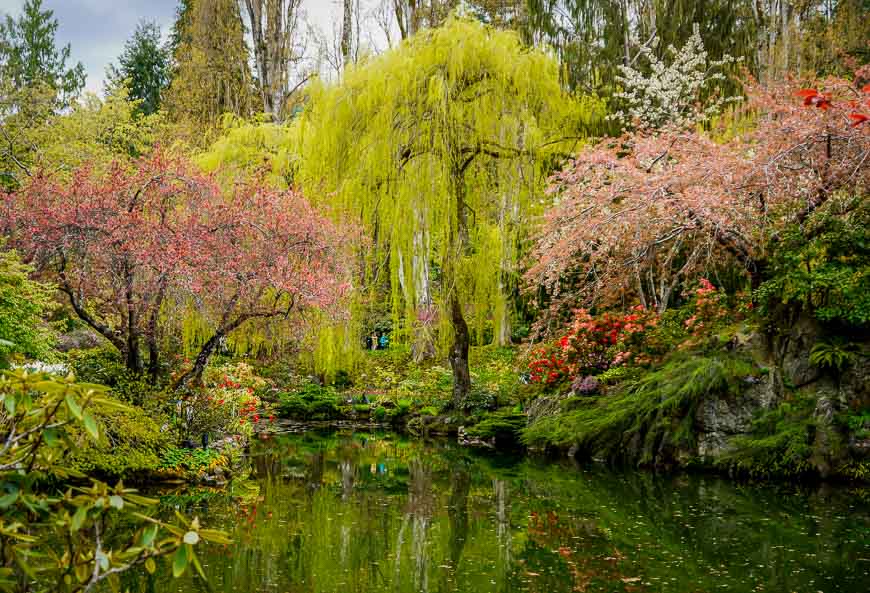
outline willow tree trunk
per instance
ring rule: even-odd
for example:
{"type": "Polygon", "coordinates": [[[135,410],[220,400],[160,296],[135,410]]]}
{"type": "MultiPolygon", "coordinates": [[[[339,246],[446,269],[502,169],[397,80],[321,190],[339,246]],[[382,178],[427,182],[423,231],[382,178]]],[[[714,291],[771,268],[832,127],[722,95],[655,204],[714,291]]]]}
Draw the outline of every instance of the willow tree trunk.
{"type": "Polygon", "coordinates": [[[425,218],[418,210],[416,214],[418,227],[413,239],[413,251],[411,259],[411,269],[415,291],[416,308],[420,317],[415,323],[412,347],[412,353],[415,363],[434,358],[436,354],[435,342],[433,333],[431,312],[432,304],[431,285],[429,271],[429,241],[425,218]]]}
{"type": "Polygon", "coordinates": [[[467,204],[465,198],[465,187],[464,170],[455,170],[452,174],[452,181],[451,185],[455,200],[457,221],[456,231],[452,234],[453,249],[448,251],[448,257],[452,257],[456,261],[448,261],[445,269],[448,273],[445,280],[448,284],[450,293],[450,314],[454,337],[448,358],[453,372],[453,382],[452,403],[457,409],[464,402],[471,388],[469,361],[470,334],[458,293],[458,275],[457,270],[460,260],[465,257],[469,248],[469,238],[467,204]]]}
{"type": "Polygon", "coordinates": [[[452,398],[454,407],[458,408],[464,401],[471,388],[471,381],[469,365],[469,356],[470,336],[467,323],[464,318],[461,305],[455,292],[451,296],[450,305],[451,321],[454,333],[454,338],[448,358],[453,372],[453,387],[452,398]]]}

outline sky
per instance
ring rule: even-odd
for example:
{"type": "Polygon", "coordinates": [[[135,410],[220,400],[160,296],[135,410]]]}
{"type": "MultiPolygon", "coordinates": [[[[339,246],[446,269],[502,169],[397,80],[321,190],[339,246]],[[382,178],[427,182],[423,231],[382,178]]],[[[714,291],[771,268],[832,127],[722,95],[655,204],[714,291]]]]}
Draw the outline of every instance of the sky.
{"type": "MultiPolygon", "coordinates": [[[[122,50],[126,40],[132,33],[140,20],[152,20],[159,24],[165,36],[172,26],[178,0],[43,0],[43,7],[52,10],[59,23],[57,38],[59,47],[70,43],[72,63],[80,61],[84,64],[87,73],[86,90],[101,94],[107,65],[115,61],[122,50]]],[[[338,14],[337,0],[303,0],[303,5],[310,23],[326,31],[332,31],[332,23],[338,14]]],[[[25,0],[0,0],[0,13],[18,15],[25,0]]]]}

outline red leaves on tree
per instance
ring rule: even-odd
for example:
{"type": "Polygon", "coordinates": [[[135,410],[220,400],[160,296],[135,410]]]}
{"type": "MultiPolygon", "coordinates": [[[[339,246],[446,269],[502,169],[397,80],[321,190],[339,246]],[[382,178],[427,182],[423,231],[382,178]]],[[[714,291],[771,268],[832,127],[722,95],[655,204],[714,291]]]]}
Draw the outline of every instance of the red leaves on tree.
{"type": "Polygon", "coordinates": [[[830,109],[831,105],[830,95],[824,95],[813,89],[801,89],[795,93],[797,97],[801,97],[804,99],[803,104],[806,106],[815,106],[823,110],[830,109]]]}
{"type": "Polygon", "coordinates": [[[228,333],[250,318],[268,318],[307,306],[330,308],[337,304],[345,288],[346,273],[342,234],[296,191],[276,191],[260,183],[240,185],[225,193],[211,178],[202,175],[186,162],[159,152],[138,162],[132,170],[116,164],[103,174],[86,166],[75,171],[67,183],[40,173],[21,192],[0,196],[4,225],[20,249],[55,278],[82,318],[124,352],[138,354],[140,337],[153,342],[164,316],[157,313],[174,304],[179,311],[192,306],[220,333],[228,333]]]}

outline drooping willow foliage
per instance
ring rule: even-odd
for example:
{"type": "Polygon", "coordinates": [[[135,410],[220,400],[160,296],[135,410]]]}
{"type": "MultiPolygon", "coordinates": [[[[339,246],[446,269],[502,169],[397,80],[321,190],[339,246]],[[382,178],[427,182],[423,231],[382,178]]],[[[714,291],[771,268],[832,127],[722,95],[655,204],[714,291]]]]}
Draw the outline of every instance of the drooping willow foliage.
{"type": "Polygon", "coordinates": [[[511,294],[519,276],[518,259],[530,228],[543,205],[541,187],[561,150],[568,153],[603,115],[602,105],[594,99],[572,100],[561,90],[557,63],[544,53],[524,47],[516,34],[490,28],[473,21],[452,18],[440,28],[421,31],[401,45],[358,68],[349,70],[339,85],[313,87],[310,104],[301,122],[301,164],[298,175],[306,194],[359,221],[371,241],[360,250],[364,273],[361,284],[375,300],[377,290],[388,287],[393,319],[393,338],[412,343],[422,352],[433,337],[443,353],[454,337],[456,323],[451,302],[455,299],[468,322],[471,338],[475,343],[505,342],[510,334],[511,294]]]}

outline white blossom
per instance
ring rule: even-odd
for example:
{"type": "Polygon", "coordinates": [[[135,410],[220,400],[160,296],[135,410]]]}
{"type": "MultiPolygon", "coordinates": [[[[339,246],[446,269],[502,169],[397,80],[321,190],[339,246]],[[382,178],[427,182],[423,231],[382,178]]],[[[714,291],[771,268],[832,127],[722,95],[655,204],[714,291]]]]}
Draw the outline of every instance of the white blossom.
{"type": "Polygon", "coordinates": [[[692,35],[679,51],[671,44],[666,50],[665,56],[670,64],[659,58],[654,52],[658,39],[654,37],[651,42],[642,46],[635,60],[642,59],[648,63],[649,74],[645,74],[631,65],[619,67],[621,74],[616,78],[623,90],[614,96],[624,100],[625,108],[608,117],[640,129],[659,129],[665,127],[687,128],[706,121],[720,112],[724,104],[740,99],[736,97],[727,98],[712,93],[704,105],[702,101],[703,96],[717,83],[726,79],[722,71],[724,65],[737,61],[727,54],[720,60],[708,62],[708,56],[696,23],[692,35]]]}

